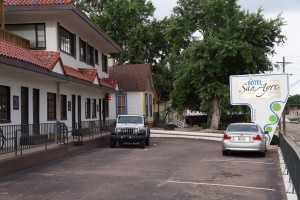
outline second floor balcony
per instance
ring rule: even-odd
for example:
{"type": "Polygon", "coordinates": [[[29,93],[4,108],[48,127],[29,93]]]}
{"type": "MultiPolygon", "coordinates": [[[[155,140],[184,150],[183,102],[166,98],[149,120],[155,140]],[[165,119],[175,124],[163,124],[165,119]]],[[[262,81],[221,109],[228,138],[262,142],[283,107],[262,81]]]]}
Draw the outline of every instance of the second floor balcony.
{"type": "Polygon", "coordinates": [[[24,48],[29,49],[30,47],[30,41],[24,38],[12,33],[5,30],[0,30],[0,39],[2,39],[9,42],[24,48]]]}

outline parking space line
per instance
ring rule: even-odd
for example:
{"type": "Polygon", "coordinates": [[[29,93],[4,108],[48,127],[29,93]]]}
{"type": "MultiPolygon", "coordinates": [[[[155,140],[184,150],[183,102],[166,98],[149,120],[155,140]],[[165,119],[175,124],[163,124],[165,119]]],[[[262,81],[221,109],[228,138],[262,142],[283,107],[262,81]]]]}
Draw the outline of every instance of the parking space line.
{"type": "Polygon", "coordinates": [[[207,183],[195,182],[189,182],[173,181],[166,181],[169,183],[182,184],[199,185],[217,186],[226,187],[232,187],[236,188],[251,189],[257,190],[272,191],[277,191],[274,189],[266,188],[252,187],[246,186],[234,185],[218,184],[207,183]]]}
{"type": "Polygon", "coordinates": [[[289,137],[294,141],[295,141],[295,139],[292,135],[288,134],[289,137]]]}
{"type": "Polygon", "coordinates": [[[246,161],[230,160],[203,160],[201,161],[208,162],[231,162],[242,163],[257,164],[262,164],[271,165],[275,165],[275,163],[265,162],[260,162],[246,161]]]}

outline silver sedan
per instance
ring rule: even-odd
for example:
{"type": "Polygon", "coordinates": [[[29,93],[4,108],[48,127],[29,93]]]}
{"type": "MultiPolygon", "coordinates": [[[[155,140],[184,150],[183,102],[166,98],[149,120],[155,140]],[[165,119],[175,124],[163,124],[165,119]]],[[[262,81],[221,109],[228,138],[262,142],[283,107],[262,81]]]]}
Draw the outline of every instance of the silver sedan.
{"type": "Polygon", "coordinates": [[[261,127],[257,124],[253,123],[231,123],[227,128],[224,134],[222,141],[222,154],[227,156],[229,152],[234,151],[259,152],[262,157],[265,157],[265,153],[267,149],[265,134],[268,134],[268,131],[264,132],[261,127]]]}

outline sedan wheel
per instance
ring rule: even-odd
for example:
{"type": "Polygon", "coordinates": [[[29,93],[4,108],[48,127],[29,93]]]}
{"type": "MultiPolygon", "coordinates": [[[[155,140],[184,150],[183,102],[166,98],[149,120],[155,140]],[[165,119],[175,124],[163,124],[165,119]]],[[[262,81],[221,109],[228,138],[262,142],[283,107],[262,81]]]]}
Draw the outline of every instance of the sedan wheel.
{"type": "Polygon", "coordinates": [[[225,156],[229,155],[228,154],[228,152],[226,151],[222,151],[222,155],[225,156]]]}

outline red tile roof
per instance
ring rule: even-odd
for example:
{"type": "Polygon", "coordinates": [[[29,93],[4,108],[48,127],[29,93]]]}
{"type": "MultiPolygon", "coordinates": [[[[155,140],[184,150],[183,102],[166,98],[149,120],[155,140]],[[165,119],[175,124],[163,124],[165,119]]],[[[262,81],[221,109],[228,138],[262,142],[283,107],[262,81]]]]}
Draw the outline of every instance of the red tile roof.
{"type": "Polygon", "coordinates": [[[116,88],[118,84],[118,80],[114,78],[110,78],[112,77],[108,78],[104,78],[105,81],[114,88],[116,88]]]}
{"type": "Polygon", "coordinates": [[[116,87],[112,87],[114,86],[110,84],[105,80],[107,79],[101,79],[99,78],[100,85],[106,87],[114,89],[116,87]]]}
{"type": "MultiPolygon", "coordinates": [[[[29,63],[48,70],[52,71],[58,61],[62,63],[59,52],[48,51],[40,50],[29,50],[8,42],[0,38],[0,56],[10,58],[29,63]]],[[[65,75],[74,77],[83,80],[93,83],[94,80],[97,76],[97,69],[90,69],[84,68],[76,69],[62,64],[65,75]]],[[[108,88],[115,89],[116,85],[116,80],[110,79],[105,80],[103,79],[99,79],[99,83],[104,86],[108,88]]]]}
{"type": "Polygon", "coordinates": [[[95,78],[97,75],[97,70],[95,69],[79,68],[78,71],[82,74],[83,74],[84,77],[91,82],[93,82],[95,78]]]}
{"type": "Polygon", "coordinates": [[[31,50],[32,54],[40,60],[44,65],[47,69],[52,70],[60,58],[60,54],[59,52],[47,51],[35,50],[31,50]]]}
{"type": "Polygon", "coordinates": [[[80,71],[74,68],[70,67],[66,65],[63,65],[65,73],[67,74],[65,75],[76,77],[74,78],[78,78],[84,80],[89,81],[80,71]]]}
{"type": "Polygon", "coordinates": [[[40,67],[47,68],[34,54],[32,54],[30,50],[23,48],[14,44],[8,42],[2,39],[0,39],[0,55],[6,57],[15,59],[26,62],[36,65],[40,67]]]}
{"type": "Polygon", "coordinates": [[[72,3],[72,0],[4,0],[4,4],[5,6],[9,6],[28,5],[49,5],[64,4],[68,4],[72,3]]]}
{"type": "Polygon", "coordinates": [[[125,65],[116,65],[110,68],[109,69],[109,73],[111,78],[114,78],[118,80],[119,86],[120,89],[125,92],[130,91],[145,91],[147,88],[147,81],[149,80],[151,73],[151,69],[150,64],[127,64],[125,65]]]}

